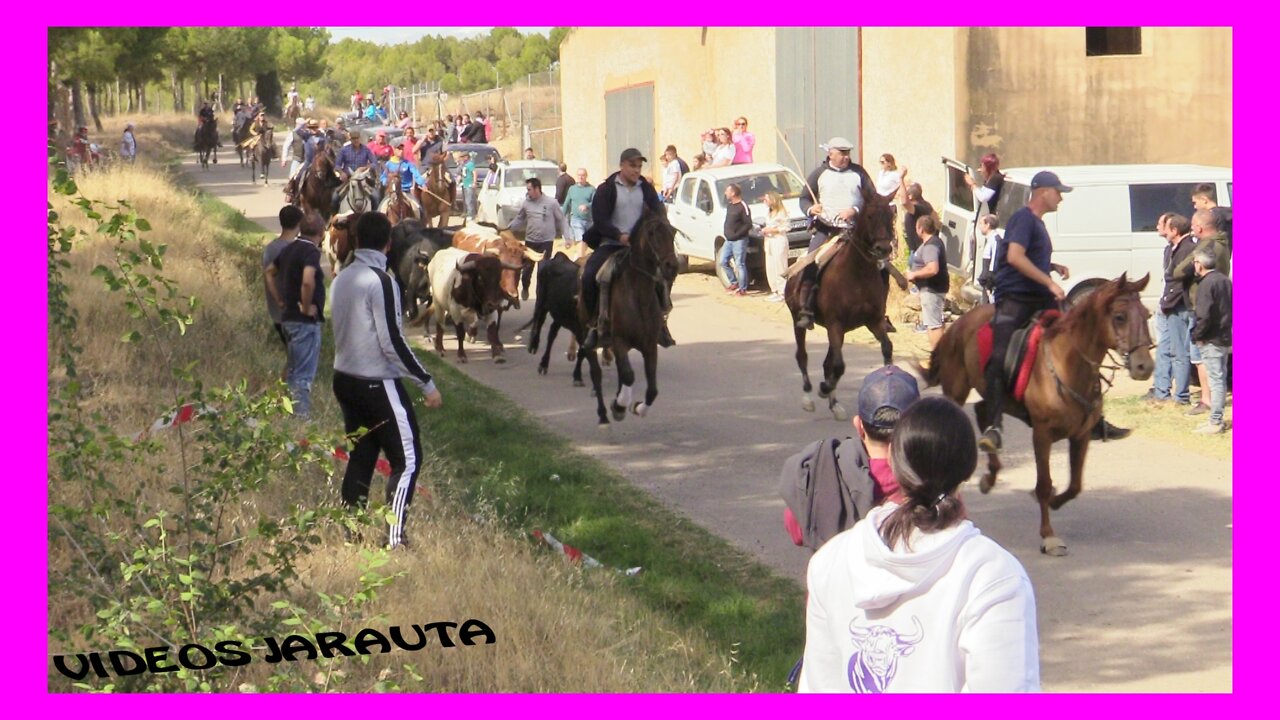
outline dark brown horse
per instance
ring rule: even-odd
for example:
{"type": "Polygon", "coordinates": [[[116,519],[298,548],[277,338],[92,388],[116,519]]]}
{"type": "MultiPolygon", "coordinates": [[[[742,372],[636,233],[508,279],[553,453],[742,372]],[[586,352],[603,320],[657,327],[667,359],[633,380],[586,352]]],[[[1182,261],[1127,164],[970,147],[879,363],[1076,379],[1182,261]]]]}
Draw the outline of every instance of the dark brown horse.
{"type": "MultiPolygon", "coordinates": [[[[1099,287],[1046,329],[1021,403],[1014,399],[1011,386],[1004,403],[1007,413],[1031,425],[1037,472],[1035,495],[1041,509],[1041,551],[1053,555],[1066,555],[1066,544],[1055,535],[1049,519],[1049,509],[1058,509],[1081,492],[1084,464],[1092,429],[1103,413],[1100,366],[1110,350],[1117,350],[1132,379],[1145,380],[1152,374],[1151,342],[1147,322],[1150,315],[1138,297],[1149,281],[1148,275],[1133,283],[1122,276],[1099,287]],[[1048,463],[1053,442],[1069,438],[1070,484],[1067,490],[1055,495],[1048,463]]],[[[977,341],[978,331],[992,320],[995,306],[984,305],[962,316],[944,334],[931,355],[929,366],[922,374],[929,386],[941,384],[945,395],[963,404],[972,388],[985,395],[986,389],[977,341]]],[[[987,494],[995,482],[1001,465],[997,454],[988,454],[988,472],[980,481],[980,491],[987,494]]],[[[974,407],[980,427],[987,423],[985,401],[974,407]]]]}
{"type": "Polygon", "coordinates": [[[198,156],[198,161],[202,169],[207,170],[211,157],[213,163],[217,165],[217,154],[218,136],[216,118],[199,124],[195,134],[194,148],[198,156]]]}
{"type": "Polygon", "coordinates": [[[317,212],[327,221],[332,214],[331,203],[331,182],[335,178],[333,157],[329,148],[316,152],[309,169],[304,171],[305,175],[298,190],[300,205],[304,213],[313,210],[317,212]]]}
{"type": "MultiPolygon", "coordinates": [[[[619,268],[609,288],[609,301],[612,342],[603,349],[613,351],[619,379],[619,392],[611,404],[614,421],[624,420],[628,407],[636,416],[645,417],[657,396],[657,343],[666,310],[661,298],[668,297],[679,267],[674,247],[674,230],[663,213],[646,208],[630,237],[630,248],[613,255],[619,268]],[[630,349],[638,349],[643,357],[646,380],[645,401],[632,404],[632,387],[635,381],[635,373],[628,356],[630,349]]],[[[599,427],[607,429],[609,425],[602,389],[602,372],[596,350],[585,351],[597,404],[599,427]]],[[[588,325],[588,313],[579,293],[578,311],[581,329],[588,325]]]]}
{"type": "MultiPolygon", "coordinates": [[[[883,327],[887,289],[880,275],[879,262],[889,257],[892,248],[893,218],[890,204],[864,182],[864,205],[854,227],[845,231],[839,247],[822,272],[815,300],[814,322],[827,330],[828,350],[823,363],[823,379],[819,386],[819,396],[827,400],[829,408],[837,420],[847,420],[847,411],[836,399],[835,389],[845,370],[842,349],[845,334],[859,327],[866,327],[879,341],[885,365],[892,363],[892,344],[883,327]]],[[[807,365],[806,328],[795,327],[796,358],[803,380],[802,408],[811,413],[815,408],[807,365]]],[[[802,309],[800,295],[800,272],[789,277],[784,289],[786,303],[791,312],[794,325],[802,309]]]]}
{"type": "Polygon", "coordinates": [[[419,208],[410,195],[405,194],[402,188],[401,174],[404,170],[404,162],[395,170],[387,168],[386,172],[388,177],[384,198],[381,203],[379,210],[387,216],[393,226],[407,218],[421,219],[419,215],[419,208]]]}
{"type": "Polygon", "coordinates": [[[261,168],[261,178],[267,185],[269,167],[275,156],[275,149],[273,135],[273,127],[268,125],[261,128],[257,141],[250,151],[251,182],[255,184],[259,168],[261,168]]]}
{"type": "Polygon", "coordinates": [[[444,152],[432,155],[427,185],[419,194],[423,210],[423,220],[426,225],[441,228],[447,227],[457,188],[449,184],[446,172],[444,152]]]}

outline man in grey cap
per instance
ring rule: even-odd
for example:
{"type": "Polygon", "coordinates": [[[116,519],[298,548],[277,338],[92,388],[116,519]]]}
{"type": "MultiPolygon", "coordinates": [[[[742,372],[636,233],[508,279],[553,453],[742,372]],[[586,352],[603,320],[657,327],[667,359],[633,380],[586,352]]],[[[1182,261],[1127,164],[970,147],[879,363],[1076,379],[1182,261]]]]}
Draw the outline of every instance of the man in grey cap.
{"type": "Polygon", "coordinates": [[[1073,189],[1063,184],[1055,173],[1041,170],[1032,178],[1030,201],[1010,217],[1003,239],[997,250],[997,268],[993,291],[997,299],[992,324],[992,346],[990,360],[985,369],[986,428],[979,442],[979,449],[989,453],[998,453],[1002,446],[1002,420],[1006,383],[1004,360],[1012,336],[1017,329],[1027,324],[1038,311],[1056,308],[1065,298],[1065,292],[1049,275],[1056,271],[1064,281],[1069,278],[1069,268],[1051,262],[1052,242],[1042,217],[1047,213],[1056,211],[1064,194],[1073,189]]]}
{"type": "MultiPolygon", "coordinates": [[[[852,227],[864,204],[863,188],[874,189],[874,183],[865,169],[851,159],[852,142],[837,136],[821,147],[827,151],[827,159],[810,174],[800,198],[800,209],[810,220],[812,232],[809,248],[811,255],[831,239],[839,237],[847,228],[852,227]]],[[[813,264],[806,264],[802,270],[799,293],[801,309],[796,323],[797,327],[813,330],[814,303],[821,256],[831,256],[829,251],[819,252],[813,264]]]]}
{"type": "MultiPolygon", "coordinates": [[[[610,176],[598,187],[592,202],[593,225],[585,234],[583,240],[594,251],[584,267],[581,283],[582,298],[588,312],[590,329],[582,346],[583,350],[593,350],[610,342],[608,335],[608,297],[607,286],[602,289],[595,276],[608,257],[629,245],[630,235],[646,208],[665,215],[664,206],[655,188],[642,174],[643,165],[647,160],[637,148],[627,148],[620,155],[619,170],[610,176]]],[[[664,348],[674,344],[664,319],[659,342],[664,348]]]]}

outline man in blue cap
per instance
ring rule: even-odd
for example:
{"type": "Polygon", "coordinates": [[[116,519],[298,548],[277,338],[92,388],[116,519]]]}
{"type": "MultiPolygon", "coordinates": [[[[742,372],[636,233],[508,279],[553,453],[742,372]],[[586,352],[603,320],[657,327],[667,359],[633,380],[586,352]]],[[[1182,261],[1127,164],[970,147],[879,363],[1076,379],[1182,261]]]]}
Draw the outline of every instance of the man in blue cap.
{"type": "Polygon", "coordinates": [[[1065,297],[1065,292],[1049,275],[1056,271],[1064,281],[1069,278],[1069,268],[1052,262],[1052,242],[1042,217],[1047,213],[1056,211],[1064,194],[1071,191],[1054,172],[1040,171],[1032,178],[1030,201],[1010,217],[1002,242],[997,250],[998,262],[993,291],[997,299],[992,326],[992,346],[990,360],[985,369],[986,428],[979,442],[979,449],[989,453],[998,453],[1002,446],[1002,421],[1006,382],[1003,362],[1012,336],[1017,329],[1027,324],[1037,311],[1056,308],[1065,297]]]}

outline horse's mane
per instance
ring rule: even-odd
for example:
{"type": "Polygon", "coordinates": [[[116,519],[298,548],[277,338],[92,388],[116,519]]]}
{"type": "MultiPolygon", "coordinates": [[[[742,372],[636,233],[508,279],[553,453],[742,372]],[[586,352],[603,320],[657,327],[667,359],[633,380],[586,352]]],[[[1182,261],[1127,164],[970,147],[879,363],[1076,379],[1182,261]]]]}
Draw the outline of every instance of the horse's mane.
{"type": "Polygon", "coordinates": [[[1106,309],[1116,298],[1120,293],[1121,288],[1114,280],[1101,286],[1071,307],[1056,320],[1045,328],[1045,339],[1049,340],[1060,335],[1071,333],[1084,323],[1085,317],[1099,317],[1106,314],[1106,309]]]}

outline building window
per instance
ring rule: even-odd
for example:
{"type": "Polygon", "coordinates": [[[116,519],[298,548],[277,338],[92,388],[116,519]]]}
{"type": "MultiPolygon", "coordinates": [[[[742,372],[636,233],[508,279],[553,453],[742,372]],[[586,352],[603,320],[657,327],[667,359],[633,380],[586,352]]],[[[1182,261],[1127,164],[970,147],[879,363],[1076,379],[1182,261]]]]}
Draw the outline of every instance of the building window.
{"type": "Polygon", "coordinates": [[[1141,43],[1141,27],[1086,27],[1086,56],[1126,55],[1138,55],[1142,54],[1141,43]]]}

